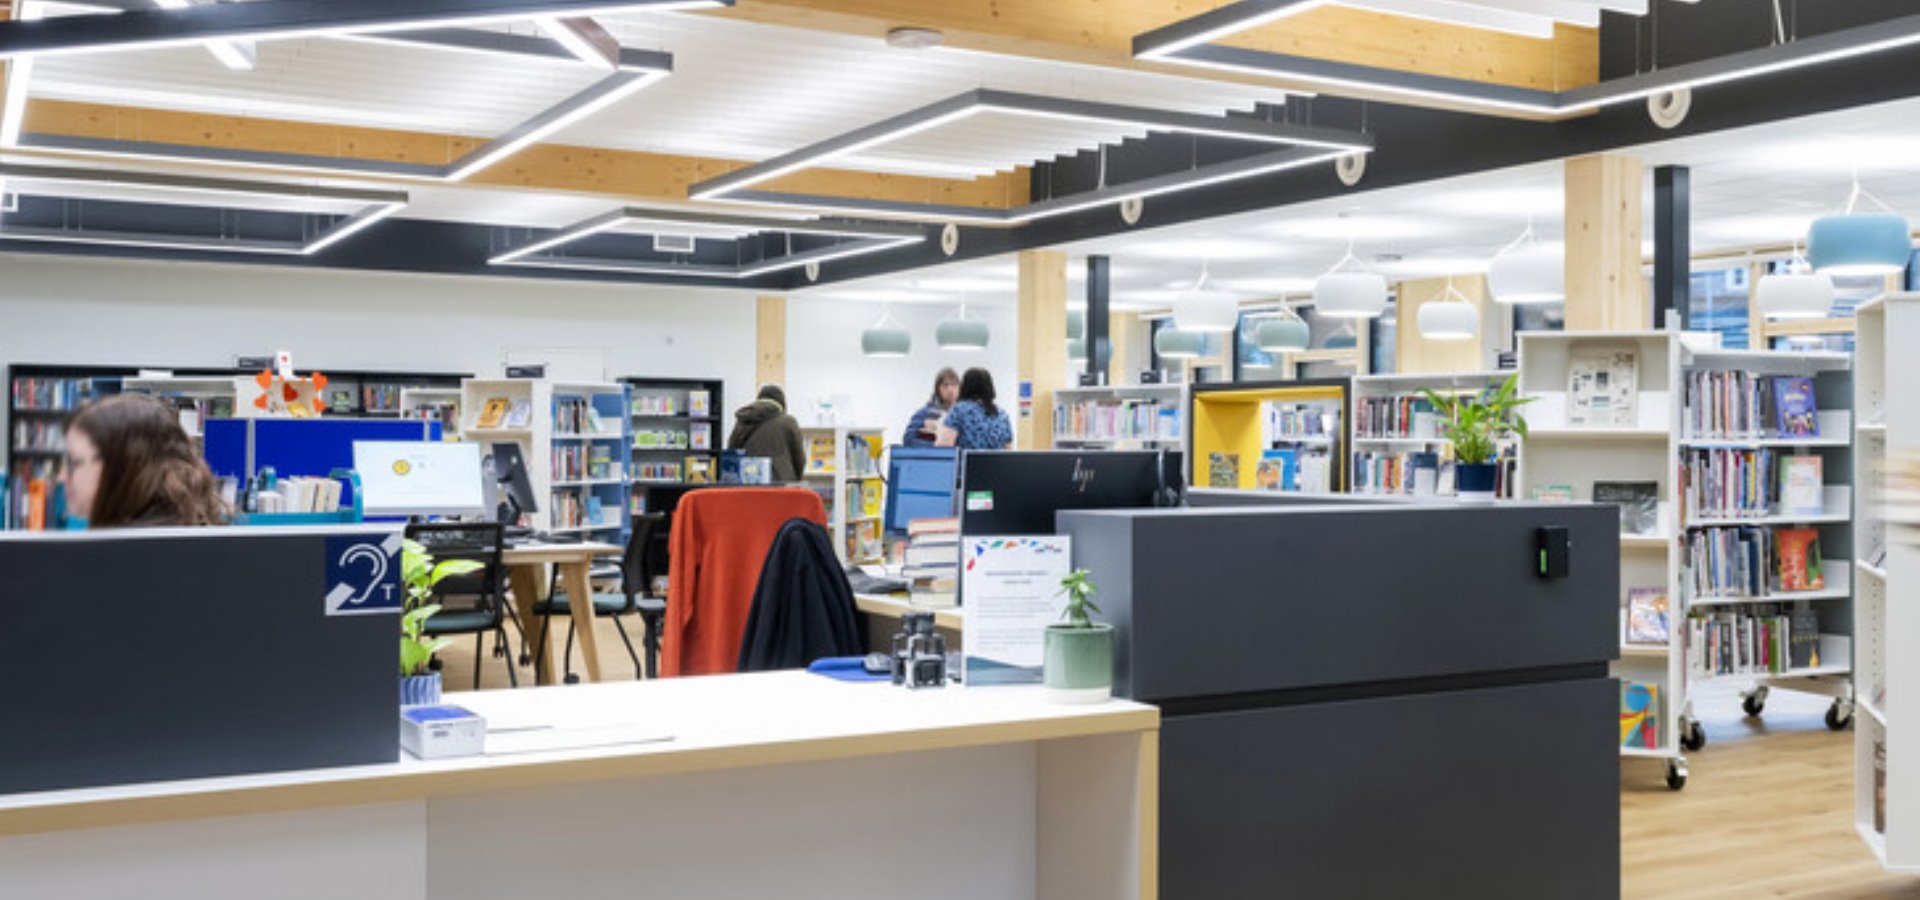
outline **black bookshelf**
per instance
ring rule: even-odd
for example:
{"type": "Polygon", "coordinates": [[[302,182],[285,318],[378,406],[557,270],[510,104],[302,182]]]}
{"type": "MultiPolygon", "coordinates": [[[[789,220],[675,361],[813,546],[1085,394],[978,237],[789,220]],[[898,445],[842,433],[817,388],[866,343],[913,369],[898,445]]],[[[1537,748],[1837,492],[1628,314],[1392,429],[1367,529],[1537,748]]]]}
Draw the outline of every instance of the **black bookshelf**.
{"type": "Polygon", "coordinates": [[[717,458],[726,438],[724,423],[731,410],[725,405],[724,384],[721,380],[660,377],[630,376],[619,380],[629,387],[632,399],[629,414],[637,442],[629,449],[634,479],[634,511],[653,511],[660,505],[650,495],[686,486],[685,458],[705,457],[717,475],[717,458]],[[702,428],[707,434],[706,447],[694,449],[690,436],[685,446],[640,446],[637,436],[642,432],[691,435],[702,428]],[[679,464],[681,471],[677,478],[643,477],[644,466],[679,464]],[[691,411],[689,397],[696,392],[705,392],[707,400],[705,413],[696,415],[691,411]],[[652,405],[654,400],[666,403],[664,407],[652,405]]]}

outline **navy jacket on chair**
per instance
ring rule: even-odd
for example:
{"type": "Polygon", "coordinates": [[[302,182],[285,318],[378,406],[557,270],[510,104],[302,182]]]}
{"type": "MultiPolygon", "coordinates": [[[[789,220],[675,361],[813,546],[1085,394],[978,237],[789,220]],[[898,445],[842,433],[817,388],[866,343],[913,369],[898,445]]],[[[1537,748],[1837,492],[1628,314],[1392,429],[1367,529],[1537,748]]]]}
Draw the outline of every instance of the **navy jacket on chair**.
{"type": "Polygon", "coordinates": [[[822,526],[803,517],[788,520],[777,533],[762,568],[740,647],[738,672],[804,668],[819,658],[864,655],[865,637],[848,580],[833,550],[830,536],[822,526]]]}

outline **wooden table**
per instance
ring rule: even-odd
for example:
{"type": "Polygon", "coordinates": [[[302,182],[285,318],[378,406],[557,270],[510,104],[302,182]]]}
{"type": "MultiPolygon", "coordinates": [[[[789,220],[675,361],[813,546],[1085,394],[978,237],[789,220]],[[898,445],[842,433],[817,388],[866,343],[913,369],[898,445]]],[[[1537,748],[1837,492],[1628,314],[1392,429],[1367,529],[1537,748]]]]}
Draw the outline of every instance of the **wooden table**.
{"type": "Polygon", "coordinates": [[[961,607],[936,608],[915,606],[905,594],[875,594],[855,593],[856,607],[866,620],[869,650],[884,651],[900,628],[900,621],[907,612],[916,611],[930,612],[934,615],[936,628],[945,638],[949,649],[960,649],[965,612],[961,607]]]}
{"type": "MultiPolygon", "coordinates": [[[[533,644],[542,632],[533,608],[542,595],[545,565],[558,567],[560,584],[570,600],[570,611],[585,662],[586,680],[597,683],[602,679],[594,625],[593,595],[589,574],[596,557],[621,554],[622,547],[604,543],[562,543],[558,544],[527,544],[505,548],[502,559],[508,569],[516,609],[528,643],[533,644]]],[[[546,647],[535,647],[534,654],[537,661],[536,680],[538,684],[552,684],[554,671],[550,629],[546,647]]]]}

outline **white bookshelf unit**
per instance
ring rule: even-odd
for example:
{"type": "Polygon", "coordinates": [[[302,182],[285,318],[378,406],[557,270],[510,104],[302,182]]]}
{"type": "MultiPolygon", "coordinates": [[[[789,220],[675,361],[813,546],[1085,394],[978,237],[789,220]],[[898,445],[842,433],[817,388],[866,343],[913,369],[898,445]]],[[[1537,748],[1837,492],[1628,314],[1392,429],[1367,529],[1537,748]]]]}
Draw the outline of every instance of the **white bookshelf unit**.
{"type": "Polygon", "coordinates": [[[1186,385],[1180,384],[1141,385],[1058,388],[1054,393],[1053,442],[1055,447],[1083,449],[1182,449],[1185,445],[1188,398],[1186,385]]]}
{"type": "Polygon", "coordinates": [[[883,476],[884,428],[824,427],[802,427],[807,453],[807,465],[802,477],[806,486],[822,494],[827,507],[830,535],[842,562],[866,564],[884,561],[884,480],[883,476]]]}
{"type": "Polygon", "coordinates": [[[204,420],[210,418],[248,418],[262,415],[257,410],[243,407],[240,401],[242,379],[238,376],[162,376],[125,378],[121,383],[121,390],[126,393],[146,393],[166,400],[178,408],[183,429],[197,441],[204,436],[204,420]]]}
{"type": "Polygon", "coordinates": [[[1679,599],[1679,542],[1675,536],[1675,461],[1679,451],[1682,362],[1678,335],[1660,332],[1604,332],[1570,333],[1526,332],[1519,336],[1519,393],[1537,399],[1523,408],[1531,428],[1521,448],[1517,497],[1528,500],[1541,488],[1566,489],[1577,502],[1591,502],[1595,482],[1652,482],[1658,486],[1654,533],[1623,535],[1619,552],[1622,653],[1611,669],[1620,680],[1656,686],[1659,697],[1658,748],[1622,747],[1622,756],[1664,760],[1668,785],[1675,790],[1684,787],[1689,772],[1683,750],[1699,748],[1705,736],[1690,714],[1685,648],[1684,605],[1679,599]],[[1632,417],[1619,423],[1588,427],[1571,424],[1569,378],[1577,353],[1598,350],[1632,350],[1636,363],[1632,417]],[[1669,632],[1666,644],[1629,645],[1624,642],[1627,598],[1634,588],[1661,588],[1669,599],[1669,632]]]}
{"type": "Polygon", "coordinates": [[[1912,474],[1889,485],[1888,471],[1911,473],[1920,450],[1920,404],[1912,388],[1920,379],[1920,294],[1894,294],[1861,305],[1857,310],[1853,413],[1855,437],[1853,473],[1856,516],[1854,656],[1857,697],[1855,723],[1855,820],[1858,833],[1886,869],[1905,872],[1920,872],[1920,777],[1920,742],[1904,734],[1903,701],[1920,695],[1920,610],[1912,603],[1913,585],[1920,582],[1920,548],[1916,543],[1912,474]]]}
{"type": "MultiPolygon", "coordinates": [[[[1760,591],[1697,591],[1693,569],[1681,573],[1687,609],[1701,616],[1801,617],[1818,623],[1818,634],[1803,636],[1812,659],[1795,668],[1791,658],[1747,667],[1755,671],[1711,674],[1700,646],[1691,649],[1692,676],[1701,679],[1723,677],[1752,679],[1742,694],[1743,709],[1750,717],[1762,715],[1770,688],[1802,691],[1834,698],[1825,721],[1834,730],[1844,729],[1854,714],[1853,660],[1855,535],[1853,525],[1853,373],[1850,353],[1683,349],[1682,470],[1751,465],[1764,493],[1749,484],[1746,499],[1702,500],[1715,490],[1689,491],[1680,506],[1683,527],[1682,566],[1694,561],[1693,544],[1733,533],[1756,535],[1777,551],[1781,532],[1811,529],[1818,539],[1824,583],[1815,589],[1788,591],[1764,582],[1760,591]],[[1778,421],[1779,378],[1805,379],[1811,385],[1818,427],[1816,434],[1783,434],[1778,421]],[[1818,503],[1786,509],[1784,468],[1799,465],[1818,465],[1818,503]],[[1716,401],[1750,396],[1753,407],[1744,411],[1716,401]],[[1708,389],[1711,381],[1736,385],[1733,391],[1708,389]],[[1706,410],[1718,410],[1719,424],[1707,422],[1706,410]],[[1738,390],[1739,380],[1755,387],[1738,390]]],[[[1767,572],[1764,581],[1776,581],[1777,572],[1767,572]]]]}
{"type": "Polygon", "coordinates": [[[400,392],[399,413],[402,418],[434,418],[441,422],[443,441],[460,441],[463,418],[463,389],[456,387],[449,388],[429,387],[403,387],[400,392]]]}
{"type": "MultiPolygon", "coordinates": [[[[1443,434],[1441,416],[1427,405],[1419,391],[1430,390],[1442,395],[1476,394],[1501,385],[1514,371],[1490,371],[1486,372],[1373,375],[1353,378],[1352,416],[1352,494],[1411,494],[1412,453],[1433,452],[1439,455],[1443,473],[1438,480],[1441,495],[1454,493],[1448,468],[1451,463],[1451,443],[1443,434]]],[[[1510,476],[1512,464],[1505,459],[1518,456],[1518,441],[1503,446],[1503,475],[1510,476]]],[[[1503,477],[1501,498],[1512,499],[1515,479],[1503,477]]]]}
{"type": "Polygon", "coordinates": [[[627,417],[627,387],[612,383],[576,383],[527,379],[470,379],[462,382],[461,431],[465,440],[485,444],[519,442],[539,509],[529,517],[531,527],[538,532],[623,544],[628,533],[631,478],[628,456],[633,434],[627,417]],[[505,399],[509,410],[502,422],[480,425],[488,417],[489,400],[505,399]],[[524,409],[524,421],[511,410],[524,409]],[[582,414],[590,408],[595,416],[582,414]]]}

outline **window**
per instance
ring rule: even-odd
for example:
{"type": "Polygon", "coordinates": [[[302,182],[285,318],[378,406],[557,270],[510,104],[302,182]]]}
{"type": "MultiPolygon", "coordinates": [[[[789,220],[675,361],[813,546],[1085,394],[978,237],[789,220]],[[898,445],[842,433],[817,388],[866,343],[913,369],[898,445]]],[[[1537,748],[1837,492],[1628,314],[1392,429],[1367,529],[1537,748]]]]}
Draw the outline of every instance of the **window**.
{"type": "Polygon", "coordinates": [[[1692,272],[1690,279],[1689,294],[1688,327],[1696,331],[1711,331],[1719,334],[1722,346],[1731,349],[1747,349],[1750,345],[1749,311],[1750,283],[1749,270],[1744,264],[1729,268],[1692,272]]]}

